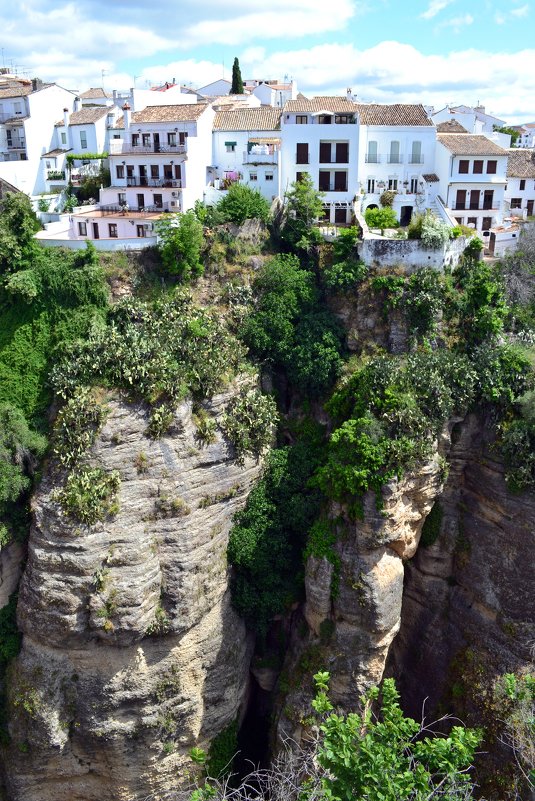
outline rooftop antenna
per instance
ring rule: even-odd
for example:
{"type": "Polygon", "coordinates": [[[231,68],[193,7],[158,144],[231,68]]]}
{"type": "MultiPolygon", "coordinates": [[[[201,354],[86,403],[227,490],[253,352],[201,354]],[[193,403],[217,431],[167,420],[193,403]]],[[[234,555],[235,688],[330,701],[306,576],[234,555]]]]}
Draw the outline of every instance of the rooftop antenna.
{"type": "Polygon", "coordinates": [[[108,74],[109,74],[107,70],[103,69],[101,69],[101,73],[102,87],[104,90],[104,76],[108,74]]]}
{"type": "Polygon", "coordinates": [[[138,75],[134,75],[133,77],[134,87],[135,89],[136,84],[136,80],[140,77],[142,77],[138,75]]]}
{"type": "Polygon", "coordinates": [[[2,65],[4,69],[5,67],[4,49],[4,48],[2,46],[1,50],[2,58],[2,65]]]}

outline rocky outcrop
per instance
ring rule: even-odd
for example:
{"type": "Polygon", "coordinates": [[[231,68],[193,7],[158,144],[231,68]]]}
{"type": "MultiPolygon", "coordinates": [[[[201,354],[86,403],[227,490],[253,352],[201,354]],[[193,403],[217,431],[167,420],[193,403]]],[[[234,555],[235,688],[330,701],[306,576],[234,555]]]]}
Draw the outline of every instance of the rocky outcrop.
{"type": "MultiPolygon", "coordinates": [[[[8,692],[11,743],[5,760],[8,791],[12,801],[118,801],[122,799],[163,799],[186,782],[191,763],[186,754],[192,746],[206,747],[212,738],[240,714],[247,691],[251,645],[244,626],[230,605],[226,548],[233,515],[242,506],[261,466],[249,459],[240,467],[219,434],[211,445],[199,445],[190,402],[180,405],[171,429],[158,441],[146,437],[147,410],[112,397],[106,422],[91,452],[91,463],[120,472],[119,511],[115,516],[89,527],[75,523],[63,513],[53,496],[59,477],[49,468],[33,503],[34,523],[30,536],[28,562],[20,587],[18,617],[23,636],[22,652],[11,668],[8,692]]],[[[204,405],[207,413],[217,417],[229,401],[228,393],[204,405]]]]}
{"type": "MultiPolygon", "coordinates": [[[[354,709],[363,691],[381,680],[389,647],[400,626],[405,561],[413,556],[416,550],[425,518],[442,488],[443,474],[442,460],[438,455],[399,480],[392,481],[383,488],[382,501],[378,507],[374,492],[365,495],[362,520],[350,520],[344,507],[332,508],[332,517],[336,520],[337,534],[331,558],[309,558],[306,568],[306,600],[303,612],[309,631],[303,638],[301,626],[296,626],[283,681],[289,684],[279,722],[279,737],[300,738],[301,720],[310,714],[310,675],[304,675],[319,669],[328,670],[331,675],[331,697],[335,703],[347,709],[354,709]]],[[[446,437],[441,447],[448,447],[446,437]]]]}
{"type": "Polygon", "coordinates": [[[12,593],[16,590],[22,571],[22,567],[24,554],[24,550],[21,544],[17,542],[12,542],[0,549],[0,608],[6,606],[12,593]]]}

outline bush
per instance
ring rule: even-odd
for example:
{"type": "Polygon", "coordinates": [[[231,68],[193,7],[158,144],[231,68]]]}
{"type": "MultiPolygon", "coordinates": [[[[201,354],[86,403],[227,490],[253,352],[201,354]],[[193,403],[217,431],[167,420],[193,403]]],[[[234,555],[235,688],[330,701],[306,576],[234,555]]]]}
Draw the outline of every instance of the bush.
{"type": "Polygon", "coordinates": [[[84,466],[69,474],[64,488],[54,491],[53,499],[58,502],[64,511],[73,518],[85,524],[90,525],[105,519],[106,516],[116,514],[118,510],[118,506],[116,498],[120,483],[119,474],[115,471],[108,473],[101,468],[84,466]]]}
{"type": "Polygon", "coordinates": [[[234,446],[238,463],[243,463],[245,455],[250,455],[258,459],[271,443],[278,418],[275,401],[270,396],[262,394],[259,389],[248,387],[241,390],[238,396],[233,399],[228,406],[221,423],[222,431],[234,446]]]}
{"type": "Polygon", "coordinates": [[[392,207],[395,198],[398,192],[394,190],[386,190],[381,193],[380,199],[380,203],[382,207],[392,207]]]}
{"type": "Polygon", "coordinates": [[[300,180],[292,183],[285,199],[285,213],[284,222],[281,233],[281,239],[288,248],[295,251],[308,253],[314,245],[322,241],[321,235],[314,226],[323,213],[323,194],[315,190],[310,174],[305,173],[300,180]]]}
{"type": "Polygon", "coordinates": [[[386,228],[396,228],[398,225],[398,221],[392,208],[387,207],[371,209],[373,208],[366,209],[365,214],[365,219],[369,228],[378,228],[383,231],[386,228]]]}
{"type": "Polygon", "coordinates": [[[246,219],[258,219],[265,223],[269,222],[270,214],[270,206],[268,201],[259,191],[244,184],[235,182],[229,187],[227,195],[222,198],[217,205],[216,210],[220,222],[231,222],[240,226],[246,219]]]}
{"type": "Polygon", "coordinates": [[[88,387],[79,387],[67,401],[58,414],[54,428],[54,446],[53,451],[61,466],[68,468],[74,467],[90,448],[103,421],[105,415],[103,406],[98,403],[88,387]]]}
{"type": "Polygon", "coordinates": [[[423,268],[412,274],[406,284],[406,291],[404,300],[409,326],[412,332],[421,338],[432,335],[436,332],[439,315],[443,308],[445,300],[445,293],[443,284],[440,274],[432,268],[423,268]]]}
{"type": "Polygon", "coordinates": [[[201,262],[200,256],[203,243],[203,230],[201,222],[196,217],[195,212],[190,210],[182,214],[176,214],[164,215],[156,222],[155,226],[159,239],[159,248],[163,263],[170,274],[180,277],[183,281],[187,281],[202,274],[204,268],[201,262]]]}
{"type": "Polygon", "coordinates": [[[366,277],[368,273],[368,268],[363,262],[359,261],[347,260],[326,266],[322,274],[322,278],[327,288],[334,292],[342,292],[350,289],[354,287],[366,277]]]}
{"type": "Polygon", "coordinates": [[[429,211],[423,217],[421,229],[421,240],[423,245],[428,248],[440,248],[449,241],[451,228],[448,224],[443,222],[429,211]]]}

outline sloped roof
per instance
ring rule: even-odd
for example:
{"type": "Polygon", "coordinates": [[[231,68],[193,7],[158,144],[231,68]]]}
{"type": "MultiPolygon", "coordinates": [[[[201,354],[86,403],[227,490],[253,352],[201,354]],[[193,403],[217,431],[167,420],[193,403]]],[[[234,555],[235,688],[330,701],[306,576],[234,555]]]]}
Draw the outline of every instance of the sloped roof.
{"type": "Polygon", "coordinates": [[[141,111],[132,113],[132,121],[136,123],[151,122],[179,122],[196,121],[209,106],[205,103],[197,103],[195,104],[185,104],[154,106],[148,106],[141,111]]]}
{"type": "Polygon", "coordinates": [[[71,151],[72,149],[73,148],[64,149],[60,148],[56,148],[46,153],[42,154],[41,158],[54,157],[62,155],[67,153],[71,151]]]}
{"type": "Polygon", "coordinates": [[[355,113],[358,108],[357,104],[349,100],[344,96],[320,96],[309,99],[303,97],[299,97],[294,100],[290,100],[284,105],[284,113],[300,113],[298,112],[311,113],[325,111],[336,113],[355,113]]]}
{"type": "Polygon", "coordinates": [[[437,132],[446,133],[468,133],[467,129],[462,126],[457,120],[453,119],[436,124],[437,132]]]}
{"type": "Polygon", "coordinates": [[[432,126],[433,124],[426,114],[424,107],[420,104],[394,104],[390,105],[376,104],[357,104],[357,107],[361,124],[366,125],[403,126],[432,126]]]}
{"type": "MultiPolygon", "coordinates": [[[[78,125],[95,123],[110,112],[109,108],[105,106],[88,106],[76,111],[71,112],[69,118],[69,125],[78,125]]],[[[56,122],[55,126],[59,127],[64,125],[64,120],[56,122]]]]}
{"type": "Polygon", "coordinates": [[[111,96],[110,94],[105,92],[103,88],[99,87],[93,87],[78,95],[82,99],[95,99],[110,98],[111,96]]]}
{"type": "Polygon", "coordinates": [[[429,173],[431,174],[423,174],[423,176],[422,176],[426,182],[431,183],[435,183],[440,181],[439,177],[434,173],[429,173]]]}
{"type": "Polygon", "coordinates": [[[528,178],[535,178],[535,150],[531,149],[513,148],[507,151],[509,155],[508,161],[507,174],[508,177],[528,178]]]}
{"type": "Polygon", "coordinates": [[[16,97],[26,96],[31,94],[33,90],[31,85],[27,86],[10,87],[4,88],[0,88],[0,99],[16,97]]]}
{"type": "Polygon", "coordinates": [[[437,133],[437,141],[443,145],[454,155],[489,155],[504,156],[508,155],[508,151],[500,147],[483,135],[463,134],[458,133],[452,134],[437,133]]]}
{"type": "Polygon", "coordinates": [[[246,108],[229,111],[221,111],[216,114],[213,127],[214,130],[225,131],[278,130],[280,127],[280,119],[283,112],[279,109],[268,107],[259,107],[255,108],[246,108]]]}

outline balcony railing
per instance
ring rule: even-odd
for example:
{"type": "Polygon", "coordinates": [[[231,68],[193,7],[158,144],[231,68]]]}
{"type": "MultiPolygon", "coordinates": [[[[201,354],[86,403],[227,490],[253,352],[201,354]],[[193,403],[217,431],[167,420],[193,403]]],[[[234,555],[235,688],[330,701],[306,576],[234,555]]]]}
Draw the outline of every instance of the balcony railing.
{"type": "Polygon", "coordinates": [[[47,181],[66,181],[66,175],[65,171],[53,170],[49,170],[47,173],[47,181]]]}
{"type": "Polygon", "coordinates": [[[8,113],[0,113],[0,125],[8,121],[16,122],[21,121],[28,118],[29,115],[25,112],[20,114],[8,113]]]}
{"type": "Polygon", "coordinates": [[[7,141],[7,145],[8,149],[25,149],[26,145],[25,144],[25,139],[13,138],[12,139],[7,141]]]}
{"type": "Polygon", "coordinates": [[[126,216],[130,214],[149,213],[154,213],[170,211],[170,203],[163,203],[159,205],[131,206],[117,205],[103,205],[99,206],[99,210],[103,215],[126,216]]]}
{"type": "Polygon", "coordinates": [[[388,164],[401,164],[403,161],[403,155],[399,154],[395,154],[389,153],[386,158],[388,164]]]}
{"type": "Polygon", "coordinates": [[[380,163],[381,161],[381,156],[378,154],[369,153],[365,154],[365,162],[368,163],[380,163]]]}
{"type": "Polygon", "coordinates": [[[320,192],[343,192],[347,193],[349,191],[348,190],[347,186],[343,187],[336,187],[333,183],[332,185],[326,186],[320,186],[320,192]]]}
{"type": "Polygon", "coordinates": [[[134,176],[126,178],[127,186],[132,187],[142,186],[141,187],[166,188],[182,188],[182,180],[178,179],[164,178],[153,178],[142,176],[134,176]]]}
{"type": "Polygon", "coordinates": [[[178,144],[174,145],[166,144],[154,144],[149,145],[137,144],[133,144],[132,141],[111,141],[109,153],[112,155],[129,154],[141,154],[139,155],[158,153],[165,154],[182,155],[186,154],[187,148],[185,144],[178,144]]]}
{"type": "Polygon", "coordinates": [[[269,164],[274,165],[278,164],[278,152],[276,151],[272,153],[257,153],[243,151],[243,164],[269,164]]]}
{"type": "Polygon", "coordinates": [[[423,164],[424,162],[424,156],[421,154],[409,154],[408,159],[408,163],[411,164],[423,164]]]}
{"type": "Polygon", "coordinates": [[[500,202],[493,200],[491,201],[484,201],[477,204],[473,204],[468,201],[464,203],[459,203],[455,202],[449,207],[453,210],[473,211],[494,210],[499,210],[501,206],[500,202]]]}

